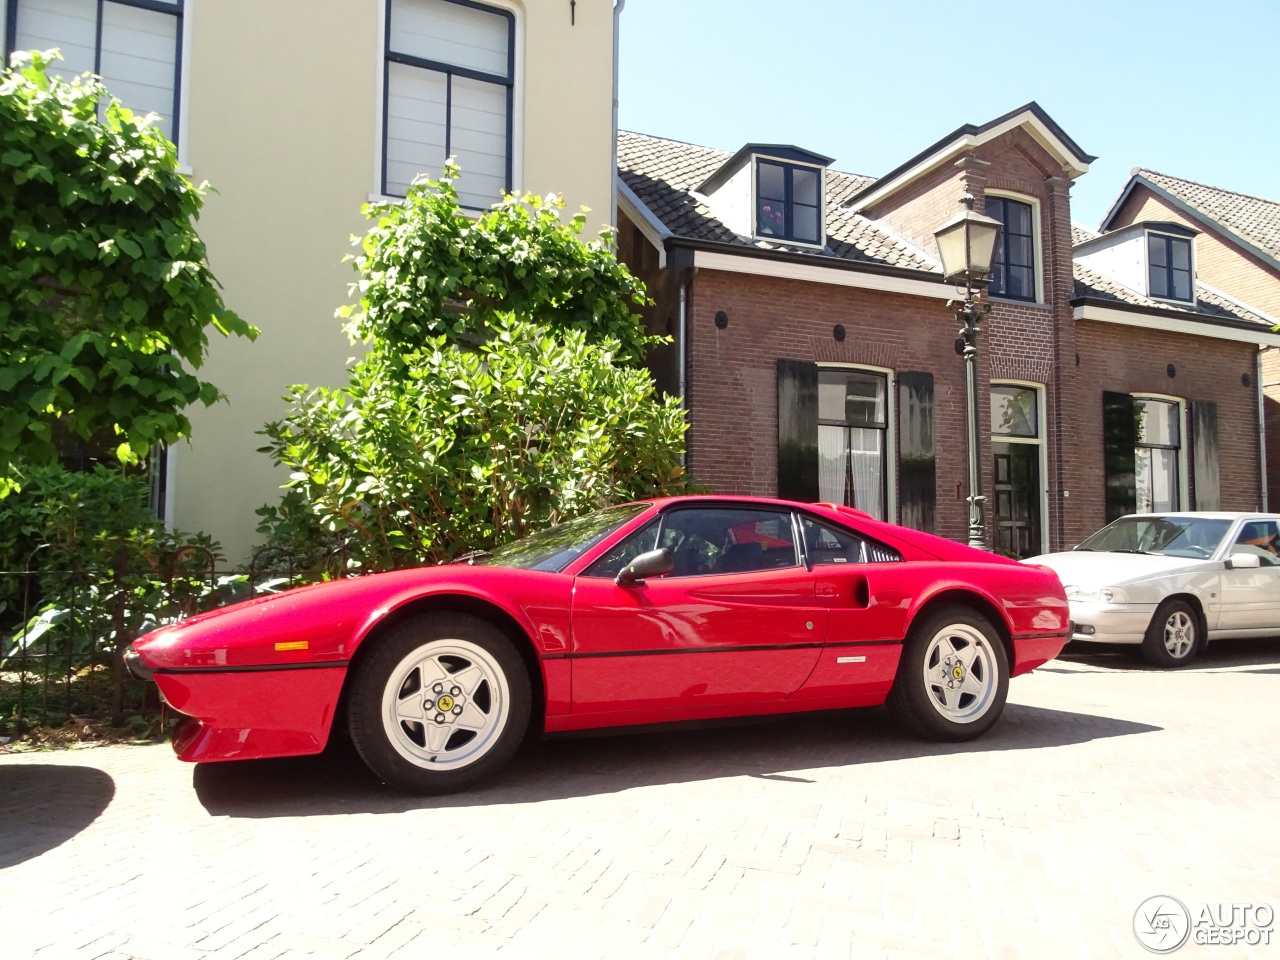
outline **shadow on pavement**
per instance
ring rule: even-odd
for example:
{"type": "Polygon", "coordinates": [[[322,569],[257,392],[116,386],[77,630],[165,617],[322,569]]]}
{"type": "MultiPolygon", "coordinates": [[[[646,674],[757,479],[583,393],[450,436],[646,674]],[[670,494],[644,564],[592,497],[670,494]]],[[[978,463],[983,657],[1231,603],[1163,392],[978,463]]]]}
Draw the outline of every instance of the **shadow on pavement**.
{"type": "Polygon", "coordinates": [[[798,791],[813,780],[779,771],[805,771],[928,756],[1054,747],[1157,731],[1159,727],[1118,719],[1010,703],[999,723],[984,737],[972,743],[944,744],[922,741],[897,732],[882,709],[749,720],[726,726],[527,742],[508,769],[485,786],[447,797],[411,797],[379,783],[347,743],[314,757],[199,765],[192,774],[197,797],[211,815],[255,818],[353,813],[394,813],[417,809],[534,802],[611,793],[635,787],[743,776],[793,783],[798,791]]]}
{"type": "MultiPolygon", "coordinates": [[[[1188,666],[1172,671],[1152,665],[1142,658],[1137,646],[1071,642],[1057,660],[1068,664],[1083,664],[1121,671],[1194,673],[1230,670],[1237,672],[1267,674],[1280,673],[1280,637],[1270,638],[1213,641],[1188,666]],[[1240,667],[1261,667],[1265,669],[1241,670],[1240,667]]],[[[1052,662],[1037,671],[1060,673],[1081,673],[1067,666],[1057,666],[1052,662]]]]}
{"type": "Polygon", "coordinates": [[[0,869],[8,868],[40,855],[66,842],[88,826],[105,810],[115,794],[115,784],[110,776],[98,769],[67,765],[7,764],[0,767],[0,869]]]}

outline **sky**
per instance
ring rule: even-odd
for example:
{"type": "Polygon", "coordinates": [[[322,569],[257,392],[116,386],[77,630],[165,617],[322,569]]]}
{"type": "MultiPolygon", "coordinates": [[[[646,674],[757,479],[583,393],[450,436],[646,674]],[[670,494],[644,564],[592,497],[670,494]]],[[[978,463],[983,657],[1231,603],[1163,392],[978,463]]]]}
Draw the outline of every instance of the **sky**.
{"type": "Polygon", "coordinates": [[[1210,2],[1131,0],[987,0],[627,0],[620,22],[619,126],[628,130],[734,151],[747,142],[787,143],[835,158],[837,171],[880,176],[966,123],[982,124],[1034,99],[1085,152],[1098,158],[1072,188],[1072,220],[1096,228],[1137,166],[1280,202],[1280,0],[1217,0],[1210,2]]]}

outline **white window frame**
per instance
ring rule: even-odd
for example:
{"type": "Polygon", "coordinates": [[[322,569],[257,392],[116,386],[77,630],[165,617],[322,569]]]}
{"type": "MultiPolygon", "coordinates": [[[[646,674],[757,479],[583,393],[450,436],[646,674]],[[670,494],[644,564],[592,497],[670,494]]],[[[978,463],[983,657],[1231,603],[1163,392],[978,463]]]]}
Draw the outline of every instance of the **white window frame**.
{"type": "Polygon", "coordinates": [[[824,361],[816,364],[818,370],[849,370],[876,374],[886,377],[886,415],[884,460],[885,468],[885,522],[898,523],[898,490],[897,415],[897,378],[894,369],[862,364],[824,361]]]}
{"type": "MultiPolygon", "coordinates": [[[[1042,554],[1049,552],[1050,502],[1048,491],[1047,431],[1048,423],[1045,399],[1046,389],[1044,384],[1031,381],[1004,378],[990,381],[988,389],[988,406],[990,402],[990,387],[1009,386],[1036,391],[1037,415],[1037,436],[1033,438],[1020,437],[990,433],[990,443],[1009,443],[1034,444],[1039,447],[1041,534],[1040,550],[1042,554]]],[[[991,515],[994,523],[995,508],[992,502],[991,515]]],[[[995,480],[992,476],[993,494],[995,480]]]]}
{"type": "Polygon", "coordinates": [[[766,154],[753,154],[751,159],[750,192],[750,235],[755,239],[770,243],[782,244],[816,250],[825,249],[827,236],[826,229],[826,168],[820,165],[802,162],[766,154]],[[818,180],[819,243],[785,239],[770,235],[765,235],[758,232],[757,206],[759,167],[760,160],[785,167],[810,169],[818,173],[818,180]]]}
{"type": "Polygon", "coordinates": [[[1197,266],[1195,238],[1178,232],[1151,227],[1146,227],[1143,232],[1142,241],[1143,245],[1142,260],[1145,269],[1143,275],[1144,293],[1150,298],[1159,302],[1181,305],[1195,304],[1197,300],[1196,290],[1197,284],[1197,266]],[[1189,300],[1182,300],[1177,298],[1156,296],[1151,291],[1151,269],[1149,239],[1150,234],[1188,242],[1190,254],[1190,290],[1191,296],[1189,300]]]}
{"type": "MultiPolygon", "coordinates": [[[[1177,460],[1178,476],[1178,511],[1189,511],[1189,467],[1187,443],[1188,435],[1188,404],[1184,398],[1171,395],[1145,392],[1132,392],[1128,395],[1135,400],[1154,400],[1176,404],[1179,430],[1179,444],[1177,460]]],[[[1137,444],[1135,440],[1135,458],[1137,444]]]]}
{"type": "MultiPolygon", "coordinates": [[[[510,163],[511,191],[519,195],[523,181],[524,120],[526,23],[524,5],[513,0],[471,0],[477,6],[485,6],[506,12],[514,18],[512,84],[509,151],[510,163]]],[[[379,0],[374,66],[375,74],[374,144],[369,202],[401,202],[405,198],[384,192],[385,115],[388,42],[391,0],[379,0]]],[[[464,208],[465,213],[477,215],[480,211],[464,208]]]]}
{"type": "MultiPolygon", "coordinates": [[[[1012,191],[997,189],[986,189],[983,195],[1017,202],[1031,206],[1032,215],[1033,265],[1033,275],[1035,290],[1035,301],[1030,301],[991,294],[990,299],[1004,303],[1038,306],[1046,306],[1043,267],[1044,260],[1043,253],[1041,204],[1039,198],[1012,191]]],[[[1010,383],[1014,381],[1004,381],[1010,383]]]]}

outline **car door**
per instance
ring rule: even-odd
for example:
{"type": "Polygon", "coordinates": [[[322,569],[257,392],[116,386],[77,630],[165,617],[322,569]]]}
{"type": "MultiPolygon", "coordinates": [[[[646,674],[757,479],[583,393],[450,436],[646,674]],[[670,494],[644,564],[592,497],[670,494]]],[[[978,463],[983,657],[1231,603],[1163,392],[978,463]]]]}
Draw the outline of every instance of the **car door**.
{"type": "Polygon", "coordinates": [[[814,575],[801,564],[791,511],[727,506],[701,506],[672,508],[576,577],[572,613],[572,699],[574,712],[631,711],[696,711],[705,716],[730,705],[782,700],[802,685],[815,664],[825,631],[826,609],[815,600],[814,575]],[[659,545],[671,551],[675,560],[670,574],[630,586],[617,585],[613,577],[632,558],[659,545]]]}
{"type": "Polygon", "coordinates": [[[905,633],[909,597],[915,592],[907,567],[898,551],[841,526],[801,513],[799,523],[804,540],[807,558],[815,577],[815,598],[829,609],[823,650],[811,676],[792,699],[831,701],[833,705],[848,706],[881,703],[893,683],[905,633]]]}
{"type": "Polygon", "coordinates": [[[1217,630],[1224,632],[1280,632],[1280,522],[1275,517],[1251,519],[1242,523],[1228,554],[1239,552],[1258,555],[1260,562],[1259,568],[1225,569],[1222,573],[1222,605],[1217,630]]]}

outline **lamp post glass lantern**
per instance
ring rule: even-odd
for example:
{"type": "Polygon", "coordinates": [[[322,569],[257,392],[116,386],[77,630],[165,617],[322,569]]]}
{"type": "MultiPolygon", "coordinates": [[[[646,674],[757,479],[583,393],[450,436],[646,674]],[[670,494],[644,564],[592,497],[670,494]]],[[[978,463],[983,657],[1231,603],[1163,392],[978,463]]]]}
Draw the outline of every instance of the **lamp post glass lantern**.
{"type": "Polygon", "coordinates": [[[979,323],[989,311],[990,305],[979,297],[989,279],[995,248],[1001,225],[999,221],[972,210],[974,198],[966,193],[960,201],[966,209],[934,231],[946,281],[964,282],[964,298],[950,300],[947,305],[961,324],[960,333],[966,370],[969,488],[969,546],[986,550],[984,508],[985,498],[981,493],[977,391],[977,338],[980,331],[979,323]]]}

